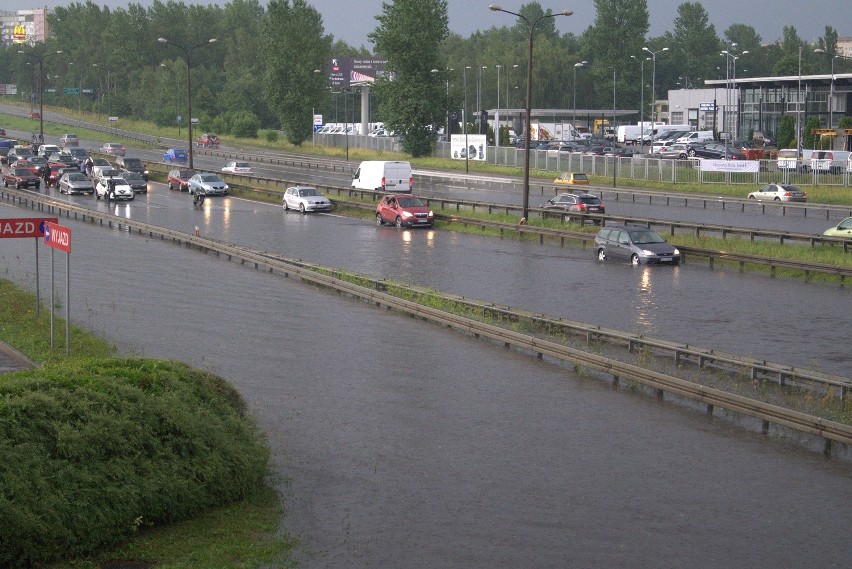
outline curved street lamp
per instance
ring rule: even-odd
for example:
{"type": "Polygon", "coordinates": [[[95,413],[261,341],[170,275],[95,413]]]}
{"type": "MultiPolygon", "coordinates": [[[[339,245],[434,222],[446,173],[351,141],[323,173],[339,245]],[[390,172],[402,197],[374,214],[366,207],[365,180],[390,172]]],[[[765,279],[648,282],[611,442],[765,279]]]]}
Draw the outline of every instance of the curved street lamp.
{"type": "Polygon", "coordinates": [[[195,49],[217,42],[216,38],[212,38],[201,43],[187,47],[161,37],[157,39],[161,43],[172,45],[182,50],[186,54],[187,72],[187,88],[188,110],[188,164],[190,169],[194,168],[193,159],[193,146],[192,123],[191,83],[191,54],[195,49]]]}
{"type": "MultiPolygon", "coordinates": [[[[43,101],[44,83],[43,64],[44,62],[43,57],[35,54],[26,52],[22,50],[18,50],[18,53],[37,61],[39,66],[39,78],[38,82],[39,88],[39,122],[40,126],[39,135],[39,139],[42,143],[44,141],[43,130],[43,101]]],[[[63,53],[60,49],[54,53],[59,54],[63,53]]]]}
{"type": "Polygon", "coordinates": [[[531,118],[531,113],[533,48],[533,43],[535,26],[543,19],[552,17],[563,16],[571,16],[574,12],[570,10],[563,10],[557,13],[544,14],[531,21],[521,14],[504,9],[498,5],[492,4],[488,6],[491,11],[499,11],[516,16],[523,20],[528,26],[529,30],[528,37],[528,56],[525,115],[526,121],[525,144],[525,157],[523,191],[523,207],[522,220],[527,221],[529,210],[529,186],[530,164],[531,118]]]}
{"type": "Polygon", "coordinates": [[[659,52],[654,52],[646,46],[642,48],[642,49],[652,55],[653,70],[652,73],[652,112],[651,117],[652,123],[656,122],[656,100],[655,81],[656,57],[657,53],[661,53],[670,49],[667,47],[662,48],[659,52]]]}
{"type": "MultiPolygon", "coordinates": [[[[576,75],[578,67],[584,67],[589,63],[585,60],[575,63],[573,67],[573,109],[572,126],[576,134],[576,75]]],[[[588,115],[586,120],[588,121],[588,115]]]]}

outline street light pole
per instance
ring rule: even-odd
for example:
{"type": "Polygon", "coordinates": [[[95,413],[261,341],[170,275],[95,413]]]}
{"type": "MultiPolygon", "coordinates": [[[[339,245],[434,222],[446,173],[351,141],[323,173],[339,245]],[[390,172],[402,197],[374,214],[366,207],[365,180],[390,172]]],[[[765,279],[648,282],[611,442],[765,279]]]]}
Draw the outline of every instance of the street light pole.
{"type": "Polygon", "coordinates": [[[585,67],[588,62],[584,60],[574,64],[573,69],[573,105],[572,126],[576,134],[576,75],[578,67],[585,67]]]}
{"type": "Polygon", "coordinates": [[[529,191],[530,157],[531,124],[532,74],[534,30],[536,25],[544,18],[560,16],[571,16],[574,12],[570,10],[565,10],[555,13],[543,14],[531,22],[524,15],[506,10],[495,4],[491,4],[488,8],[492,11],[499,11],[514,15],[522,19],[528,26],[529,31],[528,38],[528,57],[525,114],[526,121],[525,144],[525,156],[523,190],[523,206],[522,221],[526,222],[529,212],[529,191]]]}
{"type": "Polygon", "coordinates": [[[497,70],[497,89],[496,104],[495,123],[496,127],[495,138],[495,166],[498,162],[500,136],[500,71],[503,65],[497,64],[495,66],[497,70]]]}
{"type": "MultiPolygon", "coordinates": [[[[651,60],[651,58],[647,58],[638,59],[635,55],[631,55],[631,58],[636,59],[640,61],[640,122],[642,125],[642,129],[644,132],[644,61],[651,60]]],[[[642,148],[642,151],[644,151],[644,136],[640,136],[640,144],[642,148]]]]}
{"type": "Polygon", "coordinates": [[[797,98],[797,119],[796,123],[797,149],[797,158],[801,156],[802,149],[801,134],[801,75],[802,47],[800,44],[798,52],[798,75],[797,98]]]}
{"type": "MultiPolygon", "coordinates": [[[[37,61],[39,66],[39,76],[38,80],[39,90],[39,122],[40,126],[39,135],[39,141],[44,142],[43,127],[43,98],[44,86],[43,63],[43,57],[34,54],[28,53],[22,50],[18,50],[18,53],[37,61]]],[[[62,50],[57,50],[55,54],[61,54],[62,50]]]]}
{"type": "MultiPolygon", "coordinates": [[[[641,48],[651,54],[652,58],[653,65],[652,78],[652,115],[651,113],[652,124],[657,122],[656,109],[656,92],[655,87],[656,65],[656,58],[657,52],[654,52],[647,47],[641,48]]],[[[663,47],[659,53],[670,50],[668,47],[663,47]]]]}
{"type": "Polygon", "coordinates": [[[468,94],[466,79],[466,70],[471,68],[471,66],[465,66],[463,69],[464,101],[464,106],[462,116],[462,121],[464,133],[465,149],[464,147],[465,163],[465,169],[466,173],[469,173],[469,153],[468,138],[467,115],[467,92],[468,94]]]}
{"type": "Polygon", "coordinates": [[[217,42],[216,38],[211,38],[201,43],[187,47],[161,37],[157,39],[161,43],[172,45],[182,50],[186,54],[187,70],[187,88],[188,110],[188,155],[189,167],[191,170],[194,166],[193,157],[192,112],[191,71],[191,56],[193,51],[200,47],[217,42]]]}

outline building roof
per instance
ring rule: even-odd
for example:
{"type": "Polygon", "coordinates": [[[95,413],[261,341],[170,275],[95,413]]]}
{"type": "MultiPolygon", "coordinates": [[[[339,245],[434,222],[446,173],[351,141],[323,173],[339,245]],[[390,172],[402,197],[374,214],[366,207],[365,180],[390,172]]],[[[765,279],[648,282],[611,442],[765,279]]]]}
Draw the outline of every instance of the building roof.
{"type": "MultiPolygon", "coordinates": [[[[800,81],[807,83],[816,83],[828,85],[832,82],[832,75],[830,74],[781,76],[737,78],[734,83],[739,88],[756,88],[762,86],[770,86],[791,85],[796,84],[800,81]]],[[[835,73],[833,77],[835,85],[852,85],[852,73],[835,73]]],[[[706,86],[724,86],[733,82],[725,79],[719,79],[717,80],[704,80],[706,86]]]]}

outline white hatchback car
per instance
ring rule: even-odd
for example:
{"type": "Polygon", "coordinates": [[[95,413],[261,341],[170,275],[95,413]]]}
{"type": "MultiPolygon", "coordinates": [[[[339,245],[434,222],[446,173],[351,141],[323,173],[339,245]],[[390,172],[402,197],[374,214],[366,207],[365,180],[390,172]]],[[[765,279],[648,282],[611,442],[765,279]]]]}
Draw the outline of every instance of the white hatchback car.
{"type": "Polygon", "coordinates": [[[119,200],[133,200],[135,196],[133,189],[123,178],[117,177],[106,177],[99,179],[95,187],[95,191],[96,199],[119,200]]]}
{"type": "Polygon", "coordinates": [[[231,161],[227,165],[220,170],[223,172],[232,173],[247,174],[253,172],[252,168],[249,162],[239,161],[231,161]]]}
{"type": "Polygon", "coordinates": [[[324,196],[313,187],[301,186],[290,187],[285,191],[283,199],[284,210],[297,209],[303,214],[310,211],[331,211],[331,203],[329,199],[324,196]]]}

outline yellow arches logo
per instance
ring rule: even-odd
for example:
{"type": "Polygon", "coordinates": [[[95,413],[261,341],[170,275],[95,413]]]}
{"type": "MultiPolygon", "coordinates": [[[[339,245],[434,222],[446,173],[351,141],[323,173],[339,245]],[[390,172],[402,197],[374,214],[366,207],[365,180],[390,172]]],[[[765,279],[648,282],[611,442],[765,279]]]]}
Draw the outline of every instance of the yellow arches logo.
{"type": "Polygon", "coordinates": [[[19,24],[14,26],[13,31],[13,43],[25,43],[27,35],[27,31],[24,25],[19,24]]]}

